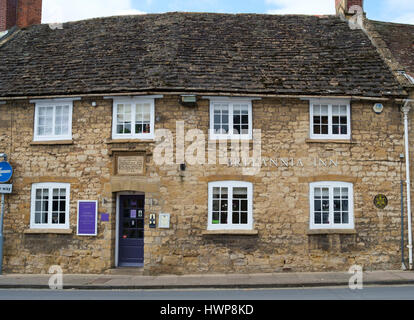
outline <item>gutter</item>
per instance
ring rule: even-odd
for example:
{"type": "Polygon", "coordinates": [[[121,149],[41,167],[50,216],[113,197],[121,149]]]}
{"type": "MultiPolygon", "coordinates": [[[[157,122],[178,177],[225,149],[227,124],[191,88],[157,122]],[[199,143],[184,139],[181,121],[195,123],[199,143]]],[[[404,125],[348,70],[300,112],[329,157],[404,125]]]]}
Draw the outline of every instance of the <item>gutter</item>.
{"type": "Polygon", "coordinates": [[[356,96],[348,95],[339,96],[331,95],[299,95],[291,94],[293,95],[265,93],[254,93],[246,92],[242,93],[232,92],[211,92],[192,90],[184,90],[180,91],[176,90],[169,91],[157,90],[143,90],[143,91],[111,93],[102,93],[82,94],[84,93],[73,94],[34,96],[8,96],[0,97],[0,101],[24,100],[43,99],[72,98],[70,97],[94,98],[115,96],[113,97],[126,96],[133,96],[161,94],[162,95],[172,95],[193,94],[199,96],[207,96],[240,97],[252,97],[275,98],[288,98],[303,99],[303,100],[320,98],[321,99],[343,99],[367,101],[381,101],[385,102],[393,100],[397,102],[403,102],[402,96],[390,96],[389,98],[381,97],[356,96]]]}
{"type": "Polygon", "coordinates": [[[409,250],[409,270],[413,270],[413,259],[412,228],[411,205],[411,192],[410,173],[410,169],[409,146],[409,140],[408,115],[411,108],[410,104],[414,102],[414,100],[406,99],[404,105],[401,109],[404,115],[404,139],[405,149],[406,171],[407,198],[407,207],[408,229],[408,243],[407,247],[409,250]]]}

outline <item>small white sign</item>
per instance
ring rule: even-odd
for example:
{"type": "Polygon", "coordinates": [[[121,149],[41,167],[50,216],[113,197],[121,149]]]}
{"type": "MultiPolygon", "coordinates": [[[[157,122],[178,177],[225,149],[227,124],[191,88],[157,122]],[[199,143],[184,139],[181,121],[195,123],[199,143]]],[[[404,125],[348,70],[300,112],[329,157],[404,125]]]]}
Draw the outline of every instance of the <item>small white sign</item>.
{"type": "Polygon", "coordinates": [[[0,184],[0,194],[11,194],[12,192],[12,186],[14,185],[10,184],[0,184]]]}
{"type": "Polygon", "coordinates": [[[159,216],[159,228],[164,229],[169,229],[170,227],[170,214],[160,213],[159,216]]]}

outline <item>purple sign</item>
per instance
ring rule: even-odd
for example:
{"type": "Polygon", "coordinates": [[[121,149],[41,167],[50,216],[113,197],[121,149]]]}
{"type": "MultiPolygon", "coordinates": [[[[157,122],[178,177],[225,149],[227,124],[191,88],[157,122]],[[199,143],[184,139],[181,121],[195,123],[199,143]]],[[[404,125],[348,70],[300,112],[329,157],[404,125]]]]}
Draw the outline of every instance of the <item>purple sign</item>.
{"type": "Polygon", "coordinates": [[[98,201],[78,201],[78,217],[77,234],[83,236],[97,236],[97,229],[98,207],[98,201]]]}
{"type": "Polygon", "coordinates": [[[137,218],[137,211],[135,210],[131,210],[130,213],[130,218],[137,218]]]}
{"type": "Polygon", "coordinates": [[[109,214],[107,213],[101,213],[101,221],[104,222],[109,222],[109,214]]]}

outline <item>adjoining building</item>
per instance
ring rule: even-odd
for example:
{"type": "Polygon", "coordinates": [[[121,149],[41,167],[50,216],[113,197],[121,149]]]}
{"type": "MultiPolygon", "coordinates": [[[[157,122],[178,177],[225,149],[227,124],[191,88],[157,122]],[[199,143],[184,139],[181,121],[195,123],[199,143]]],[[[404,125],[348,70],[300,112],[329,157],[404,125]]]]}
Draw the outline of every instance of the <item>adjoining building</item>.
{"type": "MultiPolygon", "coordinates": [[[[71,273],[102,273],[118,267],[137,267],[145,274],[238,273],[347,270],[356,263],[370,270],[401,268],[401,182],[405,177],[403,106],[408,97],[407,87],[401,83],[365,30],[346,20],[341,8],[350,9],[348,1],[336,1],[338,16],[187,13],[173,13],[101,18],[65,23],[58,27],[37,23],[10,28],[0,41],[0,151],[7,153],[14,169],[12,194],[6,197],[4,271],[11,273],[45,273],[54,264],[71,273]]],[[[22,5],[27,2],[0,0],[0,7],[14,3],[22,5]]]]}

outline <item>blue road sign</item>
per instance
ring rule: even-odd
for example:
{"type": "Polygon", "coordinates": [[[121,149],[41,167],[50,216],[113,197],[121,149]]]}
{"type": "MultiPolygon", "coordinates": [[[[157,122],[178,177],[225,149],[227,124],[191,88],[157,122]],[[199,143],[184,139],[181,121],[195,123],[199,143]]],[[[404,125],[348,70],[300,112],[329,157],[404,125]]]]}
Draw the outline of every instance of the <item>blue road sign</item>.
{"type": "Polygon", "coordinates": [[[13,170],[11,166],[8,162],[0,162],[0,183],[4,183],[8,182],[11,178],[13,173],[13,170]]]}

